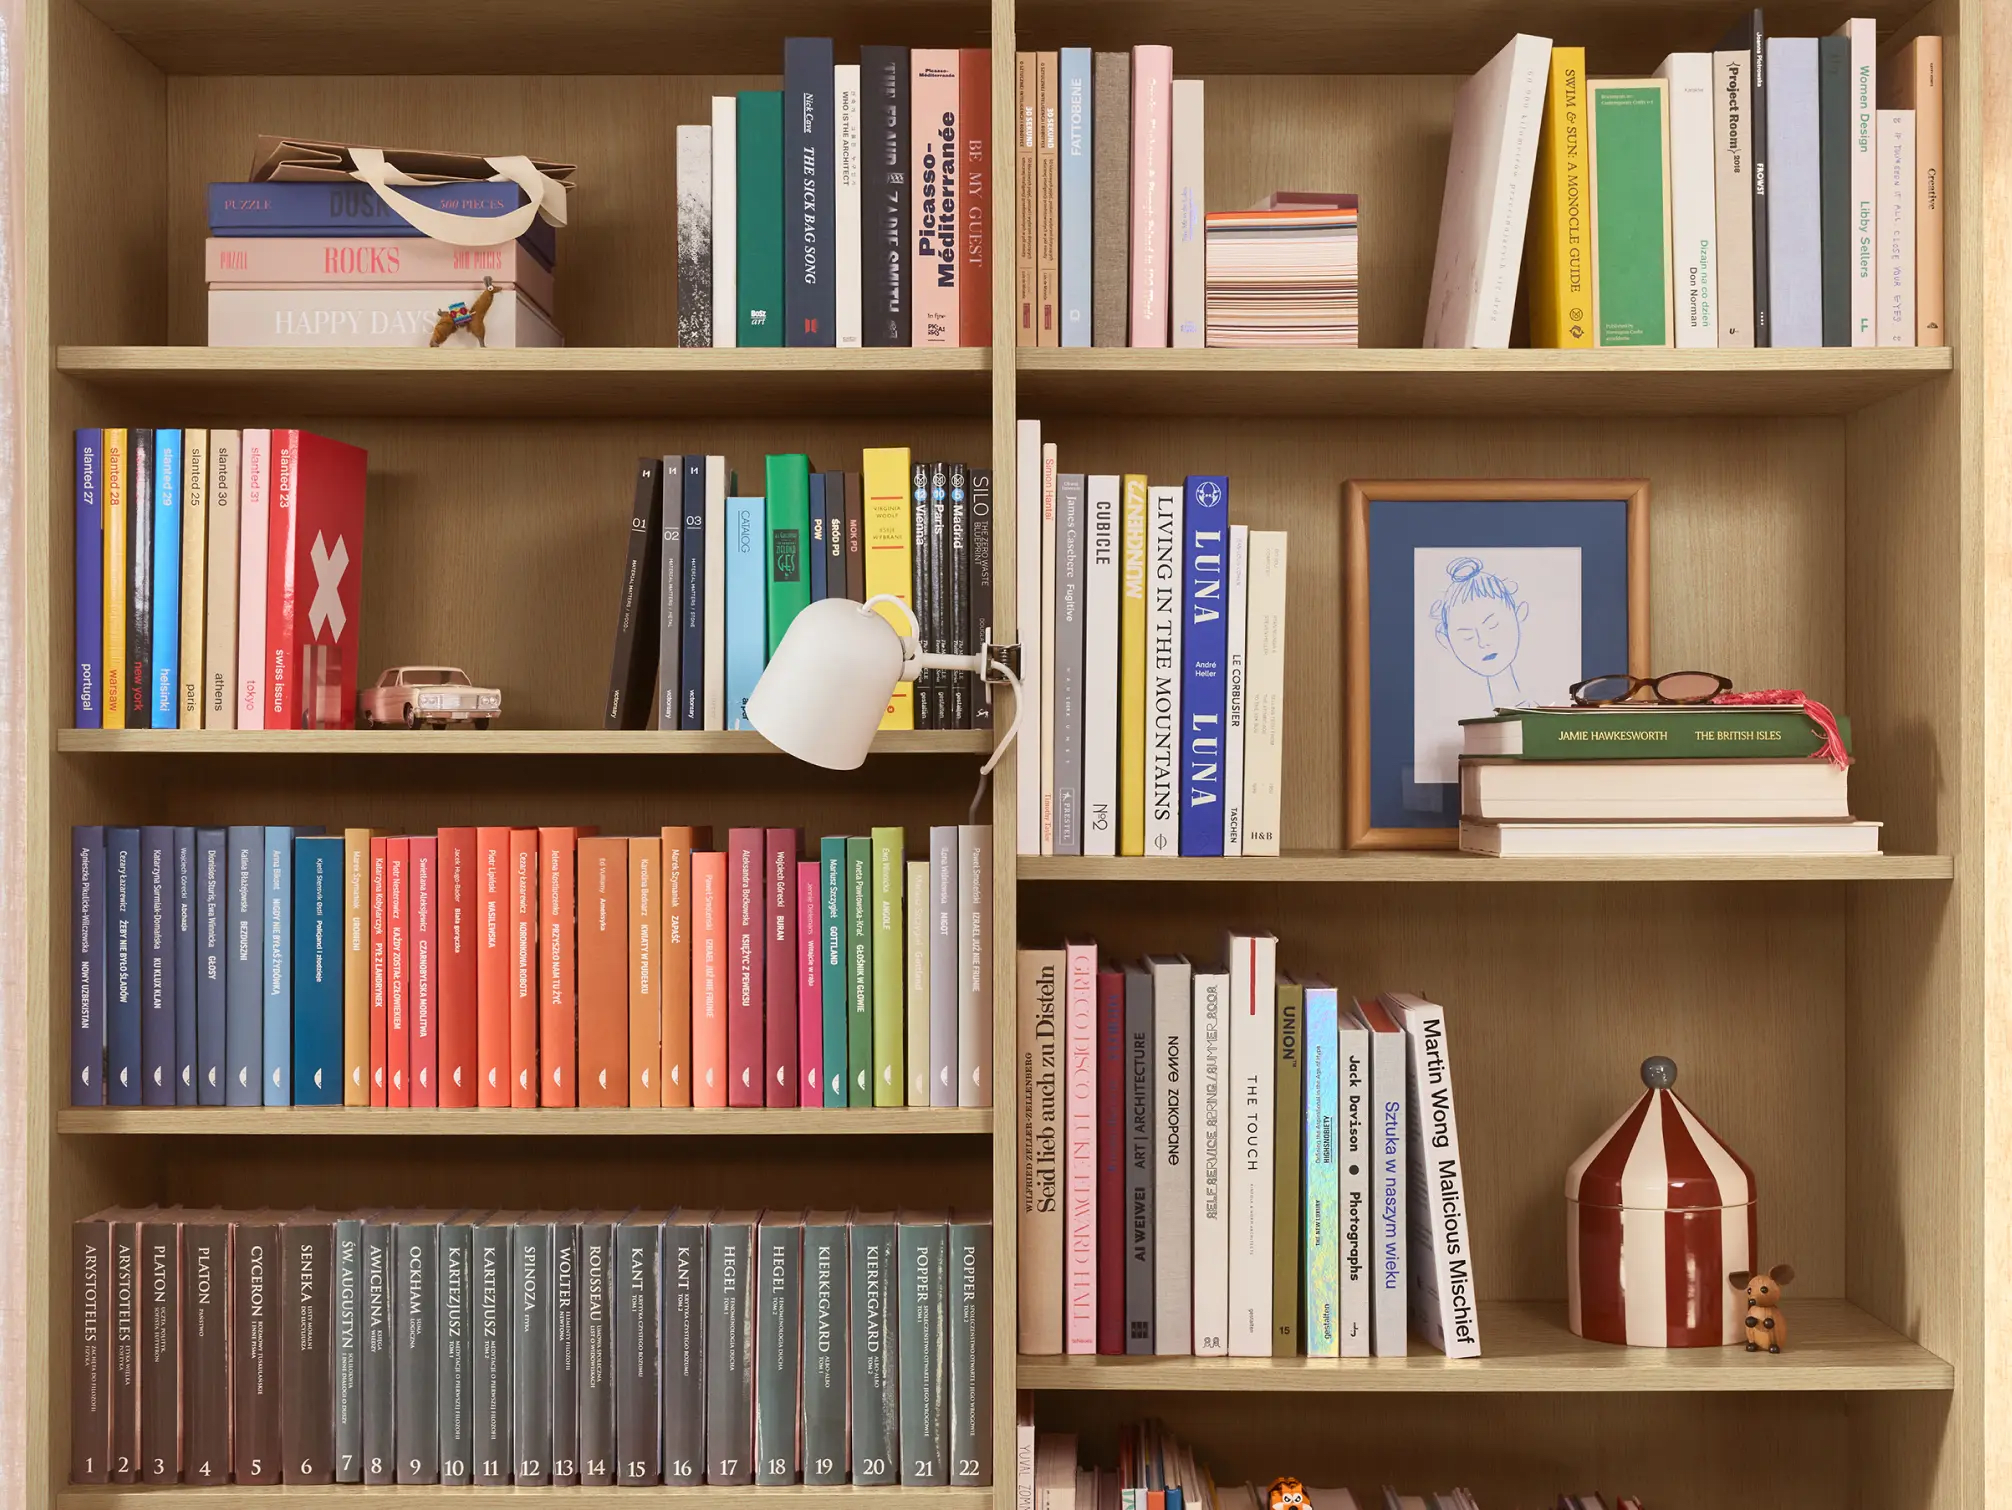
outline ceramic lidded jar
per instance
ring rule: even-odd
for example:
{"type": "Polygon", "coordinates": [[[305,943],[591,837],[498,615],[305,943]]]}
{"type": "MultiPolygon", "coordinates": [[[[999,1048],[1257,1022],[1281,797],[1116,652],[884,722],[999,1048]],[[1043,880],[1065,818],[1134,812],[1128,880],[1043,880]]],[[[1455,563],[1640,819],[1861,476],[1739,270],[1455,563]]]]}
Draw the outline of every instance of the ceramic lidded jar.
{"type": "Polygon", "coordinates": [[[1575,1334],[1593,1341],[1648,1347],[1717,1347],[1741,1342],[1742,1303],[1727,1281],[1731,1271],[1752,1269],[1756,1244],[1754,1173],[1673,1092],[1677,1066],[1667,1058],[1652,1057],[1641,1066],[1646,1092],[1567,1171],[1568,1323],[1575,1334]]]}

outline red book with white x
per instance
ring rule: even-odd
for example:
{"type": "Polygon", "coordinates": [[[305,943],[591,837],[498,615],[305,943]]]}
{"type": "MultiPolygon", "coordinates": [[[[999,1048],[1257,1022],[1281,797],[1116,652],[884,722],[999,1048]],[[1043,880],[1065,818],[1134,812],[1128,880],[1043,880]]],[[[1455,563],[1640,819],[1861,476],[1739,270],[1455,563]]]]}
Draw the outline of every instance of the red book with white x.
{"type": "Polygon", "coordinates": [[[367,452],[304,430],[271,431],[271,500],[267,538],[265,729],[354,728],[367,452]]]}

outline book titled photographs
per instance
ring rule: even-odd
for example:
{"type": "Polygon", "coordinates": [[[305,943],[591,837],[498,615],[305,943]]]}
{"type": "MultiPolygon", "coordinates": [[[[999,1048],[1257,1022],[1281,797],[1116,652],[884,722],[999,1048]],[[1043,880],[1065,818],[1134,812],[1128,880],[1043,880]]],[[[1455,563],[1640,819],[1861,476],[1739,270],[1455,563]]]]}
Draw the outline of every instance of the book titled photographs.
{"type": "Polygon", "coordinates": [[[729,828],[716,850],[710,828],[672,826],[634,837],[604,836],[592,827],[453,827],[410,835],[297,826],[110,826],[73,829],[72,1104],[77,1106],[680,1107],[980,1107],[992,1104],[991,829],[968,824],[928,828],[914,858],[899,826],[805,843],[798,828],[729,828]]]}
{"type": "Polygon", "coordinates": [[[73,1224],[70,1282],[74,1305],[70,1480],[77,1484],[613,1486],[786,1485],[978,1486],[991,1483],[992,1234],[989,1216],[925,1211],[251,1211],[110,1208],[73,1224]]]}

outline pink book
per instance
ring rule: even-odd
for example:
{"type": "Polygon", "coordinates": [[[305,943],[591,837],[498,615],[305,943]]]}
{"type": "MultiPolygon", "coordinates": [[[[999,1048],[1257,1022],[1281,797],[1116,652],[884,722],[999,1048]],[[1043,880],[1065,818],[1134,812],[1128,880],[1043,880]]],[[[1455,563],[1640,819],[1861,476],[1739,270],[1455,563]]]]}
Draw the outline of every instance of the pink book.
{"type": "Polygon", "coordinates": [[[416,836],[410,839],[409,887],[410,944],[407,967],[409,987],[411,1104],[416,1107],[438,1106],[437,985],[435,967],[435,921],[437,909],[437,838],[416,836]]]}
{"type": "Polygon", "coordinates": [[[265,728],[265,651],[269,489],[271,450],[269,429],[246,429],[242,435],[240,483],[238,633],[238,701],[236,728],[256,730],[265,728]]]}
{"type": "Polygon", "coordinates": [[[801,842],[800,831],[792,828],[771,828],[766,831],[765,872],[764,952],[766,1076],[763,1096],[768,1107],[794,1107],[799,1104],[797,1084],[798,1026],[795,873],[801,842]]]}
{"type": "Polygon", "coordinates": [[[520,243],[483,247],[459,247],[425,238],[321,237],[251,237],[209,238],[205,245],[206,279],[212,287],[312,287],[335,284],[353,288],[381,284],[467,287],[490,277],[499,288],[517,288],[549,313],[553,306],[553,275],[520,243]]]}
{"type": "Polygon", "coordinates": [[[727,1105],[756,1107],[763,1105],[765,920],[766,902],[766,832],[760,828],[736,828],[729,830],[727,912],[724,934],[727,941],[726,980],[727,1002],[727,1105]]]}
{"type": "Polygon", "coordinates": [[[439,1028],[439,1105],[462,1108],[476,1106],[478,1090],[477,921],[478,896],[477,835],[473,827],[452,827],[439,830],[435,964],[439,1028]]]}
{"type": "Polygon", "coordinates": [[[387,1062],[389,1081],[387,1104],[395,1109],[412,1105],[409,1079],[410,1049],[409,973],[410,927],[408,882],[410,839],[396,836],[387,842],[386,881],[387,1062]]]}
{"type": "Polygon", "coordinates": [[[1133,49],[1130,277],[1130,346],[1163,348],[1169,344],[1169,291],[1171,252],[1171,130],[1172,48],[1162,45],[1141,45],[1133,49]]]}
{"type": "Polygon", "coordinates": [[[910,191],[914,241],[912,346],[955,346],[959,344],[958,242],[956,223],[959,198],[958,163],[962,145],[958,117],[958,52],[954,49],[915,49],[911,52],[911,110],[912,132],[910,191]]]}
{"type": "Polygon", "coordinates": [[[1065,951],[1065,1223],[1064,1316],[1066,1353],[1094,1354],[1097,1350],[1097,1299],[1096,1162],[1097,1134],[1096,1041],[1097,947],[1094,942],[1068,942],[1065,951]]]}
{"type": "Polygon", "coordinates": [[[694,923],[692,949],[692,1106],[721,1108],[727,1104],[726,938],[727,854],[697,850],[692,857],[694,923]]]}
{"type": "Polygon", "coordinates": [[[820,863],[814,861],[799,861],[796,867],[797,909],[799,1105],[808,1108],[822,1107],[822,888],[820,863]]]}

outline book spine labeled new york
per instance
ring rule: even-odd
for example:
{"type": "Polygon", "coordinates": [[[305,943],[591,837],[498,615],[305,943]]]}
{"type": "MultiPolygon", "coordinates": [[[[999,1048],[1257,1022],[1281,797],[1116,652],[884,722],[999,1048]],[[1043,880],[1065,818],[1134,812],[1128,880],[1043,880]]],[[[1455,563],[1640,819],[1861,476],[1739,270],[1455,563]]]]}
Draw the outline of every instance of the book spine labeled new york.
{"type": "Polygon", "coordinates": [[[785,264],[784,275],[785,345],[833,347],[836,335],[834,57],[830,38],[785,38],[783,74],[783,173],[785,264]]]}
{"type": "Polygon", "coordinates": [[[910,266],[910,50],[905,47],[870,45],[861,47],[862,128],[861,246],[863,340],[867,347],[910,347],[914,302],[910,266]]]}
{"type": "Polygon", "coordinates": [[[1171,261],[1172,48],[1161,44],[1134,47],[1132,78],[1131,256],[1130,345],[1137,347],[1168,346],[1171,261]]]}
{"type": "Polygon", "coordinates": [[[1182,543],[1183,613],[1181,628],[1184,655],[1181,699],[1180,854],[1206,856],[1223,854],[1224,766],[1224,729],[1227,688],[1228,628],[1227,560],[1229,549],[1227,476],[1189,477],[1184,499],[1182,543]]]}
{"type": "Polygon", "coordinates": [[[289,1484],[326,1484],[334,1482],[334,1437],[331,1303],[333,1224],[328,1218],[291,1219],[282,1229],[281,1296],[282,1339],[280,1360],[284,1481],[289,1484]]]}
{"type": "Polygon", "coordinates": [[[485,1486],[508,1485],[514,1464],[511,1441],[511,1303],[510,1296],[511,1230],[507,1213],[496,1213],[475,1227],[471,1268],[473,1292],[472,1435],[472,1482],[485,1486]]]}
{"type": "MultiPolygon", "coordinates": [[[[281,1349],[281,1226],[266,1216],[239,1222],[233,1232],[231,1281],[232,1479],[237,1485],[268,1485],[282,1482],[281,1349]]],[[[115,1249],[124,1224],[114,1222],[115,1249]]]]}
{"type": "Polygon", "coordinates": [[[912,129],[910,175],[913,230],[912,278],[915,296],[912,340],[915,347],[959,345],[959,153],[960,145],[958,55],[955,49],[915,49],[911,54],[911,95],[912,129]]]}

